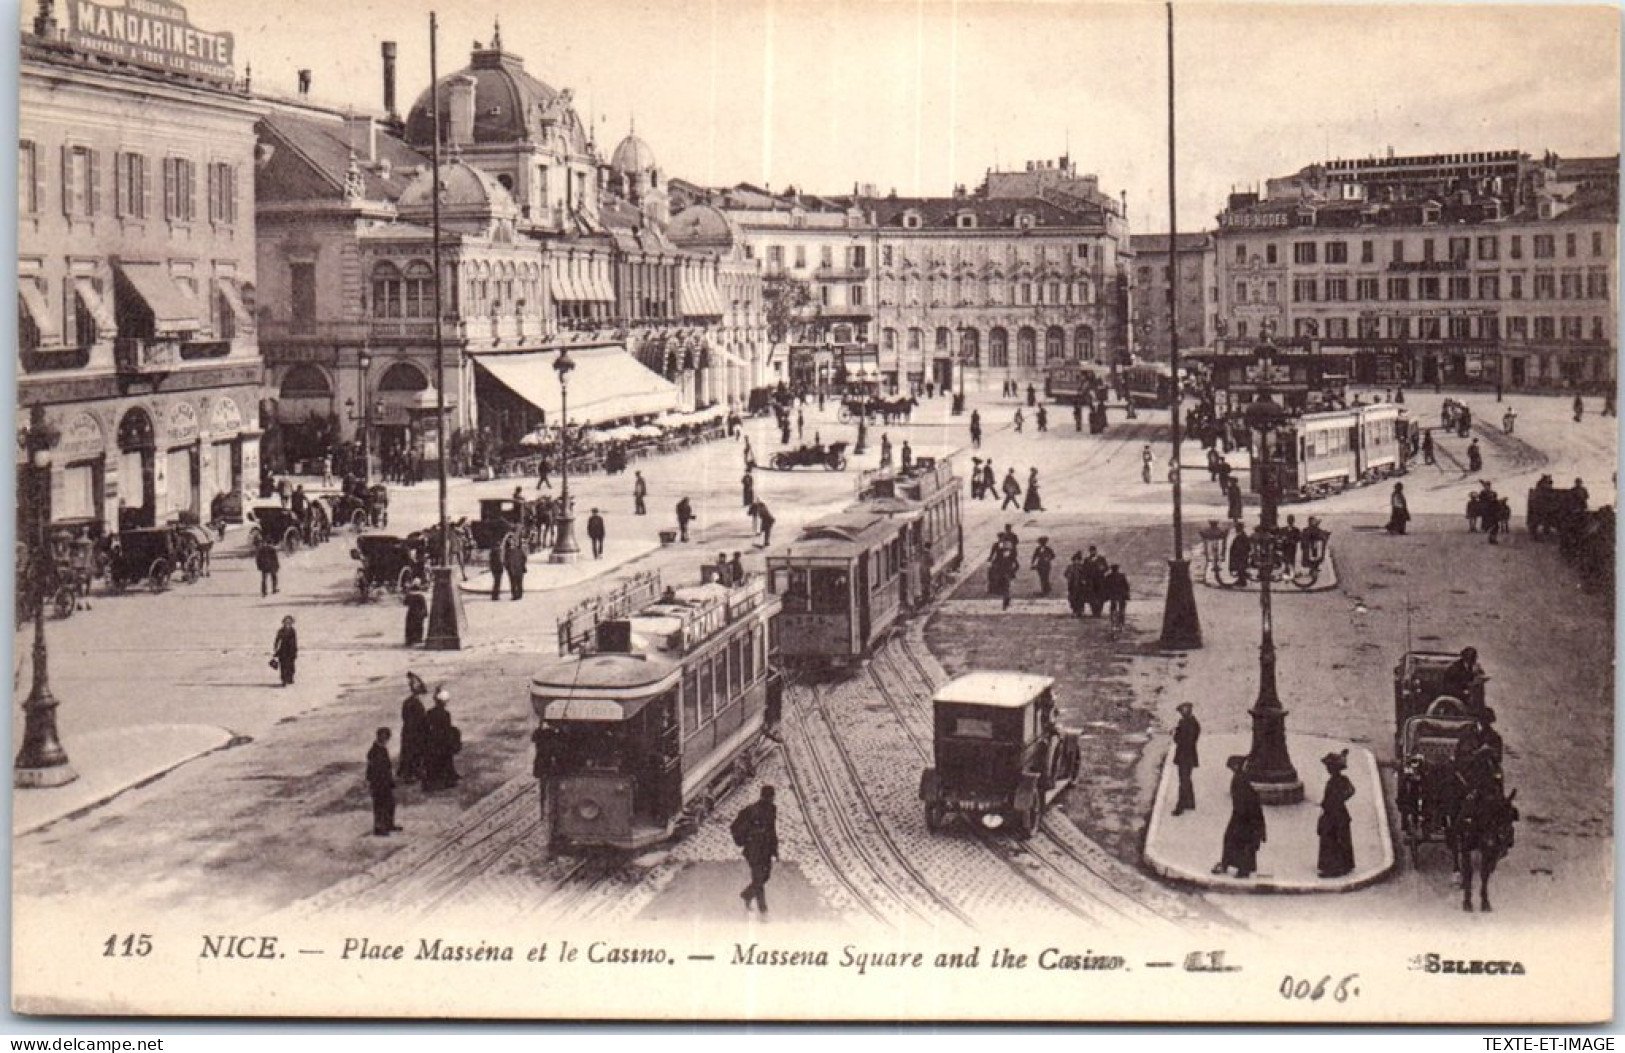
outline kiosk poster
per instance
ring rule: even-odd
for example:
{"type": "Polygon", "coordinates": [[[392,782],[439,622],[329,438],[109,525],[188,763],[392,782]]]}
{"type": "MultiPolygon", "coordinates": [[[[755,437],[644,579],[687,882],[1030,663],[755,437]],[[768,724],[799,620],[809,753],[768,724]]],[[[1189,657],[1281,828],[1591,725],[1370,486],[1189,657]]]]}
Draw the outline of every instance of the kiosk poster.
{"type": "Polygon", "coordinates": [[[615,3],[549,15],[463,3],[84,2],[27,5],[20,59],[12,1009],[21,1015],[531,1019],[1585,1024],[1612,1012],[1619,13],[1594,7],[798,2],[615,3]]]}

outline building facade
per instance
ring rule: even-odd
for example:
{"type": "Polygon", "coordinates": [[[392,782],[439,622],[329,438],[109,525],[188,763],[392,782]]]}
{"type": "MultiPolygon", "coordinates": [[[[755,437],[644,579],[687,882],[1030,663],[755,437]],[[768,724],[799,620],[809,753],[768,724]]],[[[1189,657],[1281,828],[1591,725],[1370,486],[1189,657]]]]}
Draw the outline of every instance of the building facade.
{"type": "Polygon", "coordinates": [[[1233,195],[1216,234],[1221,335],[1234,344],[1255,341],[1267,323],[1280,339],[1350,355],[1357,381],[1499,385],[1510,387],[1612,387],[1616,375],[1618,210],[1615,188],[1618,159],[1586,159],[1568,172],[1559,158],[1500,152],[1330,162],[1269,183],[1267,196],[1233,195]]]}
{"type": "MultiPolygon", "coordinates": [[[[229,36],[193,30],[208,47],[196,55],[124,44],[96,4],[74,4],[61,24],[47,4],[22,42],[19,97],[19,405],[43,407],[46,423],[60,434],[50,473],[51,520],[106,532],[208,515],[215,496],[239,491],[258,476],[262,365],[255,328],[256,275],[253,126],[259,111],[233,73],[229,36]]],[[[185,9],[164,2],[165,18],[185,24],[185,9]]]]}
{"type": "Polygon", "coordinates": [[[1175,285],[1178,320],[1178,342],[1181,350],[1197,350],[1211,347],[1216,335],[1218,296],[1215,246],[1211,233],[1178,234],[1175,247],[1177,263],[1171,262],[1167,234],[1132,235],[1130,242],[1133,252],[1132,333],[1136,358],[1167,362],[1170,344],[1169,284],[1175,285]]]}

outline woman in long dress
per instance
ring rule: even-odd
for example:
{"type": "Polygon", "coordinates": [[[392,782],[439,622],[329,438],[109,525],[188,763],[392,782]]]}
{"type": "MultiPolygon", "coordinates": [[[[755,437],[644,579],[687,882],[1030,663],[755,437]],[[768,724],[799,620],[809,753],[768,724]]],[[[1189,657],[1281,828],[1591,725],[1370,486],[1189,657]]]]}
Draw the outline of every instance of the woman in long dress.
{"type": "Polygon", "coordinates": [[[1038,484],[1038,473],[1036,468],[1031,467],[1023,507],[1024,512],[1044,511],[1038,484]]]}
{"type": "Polygon", "coordinates": [[[1233,867],[1238,878],[1248,878],[1257,868],[1257,856],[1259,848],[1266,839],[1266,825],[1260,798],[1244,771],[1246,757],[1233,755],[1226,761],[1233,774],[1231,785],[1232,815],[1224,833],[1221,861],[1212,868],[1213,874],[1224,874],[1233,867]]]}
{"type": "Polygon", "coordinates": [[[1346,805],[1355,793],[1353,785],[1344,773],[1347,766],[1347,749],[1336,753],[1329,753],[1322,759],[1328,773],[1317,830],[1319,838],[1318,873],[1321,878],[1332,878],[1344,876],[1352,872],[1355,865],[1351,831],[1351,818],[1346,805]]]}

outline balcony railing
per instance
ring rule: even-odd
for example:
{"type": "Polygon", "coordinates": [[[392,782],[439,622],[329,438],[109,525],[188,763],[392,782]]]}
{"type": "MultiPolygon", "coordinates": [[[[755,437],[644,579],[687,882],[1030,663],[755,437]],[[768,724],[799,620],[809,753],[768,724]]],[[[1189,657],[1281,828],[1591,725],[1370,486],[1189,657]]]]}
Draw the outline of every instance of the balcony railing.
{"type": "Polygon", "coordinates": [[[114,358],[117,371],[122,374],[143,374],[169,372],[181,363],[181,342],[173,339],[153,338],[117,338],[114,342],[114,358]]]}
{"type": "Polygon", "coordinates": [[[180,346],[180,358],[189,361],[193,360],[219,358],[228,356],[232,350],[232,342],[228,340],[212,340],[208,341],[190,341],[182,342],[180,346]]]}
{"type": "Polygon", "coordinates": [[[20,360],[24,372],[28,374],[82,369],[90,363],[92,349],[89,345],[81,347],[66,347],[23,349],[20,353],[20,360]]]}

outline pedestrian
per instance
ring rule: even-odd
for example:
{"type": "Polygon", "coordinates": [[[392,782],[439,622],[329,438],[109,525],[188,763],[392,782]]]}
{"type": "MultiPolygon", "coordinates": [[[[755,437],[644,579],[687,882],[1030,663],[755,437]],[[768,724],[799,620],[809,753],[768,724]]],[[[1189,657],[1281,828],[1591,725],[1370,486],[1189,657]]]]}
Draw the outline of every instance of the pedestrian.
{"type": "Polygon", "coordinates": [[[1019,568],[1019,558],[1014,545],[1007,541],[999,541],[990,560],[989,578],[991,590],[1002,598],[1002,609],[1009,609],[1011,602],[1011,589],[1014,578],[1019,568]]]}
{"type": "Polygon", "coordinates": [[[1242,517],[1243,503],[1242,493],[1239,481],[1234,478],[1230,478],[1228,484],[1228,518],[1239,521],[1242,517]]]}
{"type": "Polygon", "coordinates": [[[1084,565],[1082,551],[1075,551],[1064,571],[1064,579],[1066,583],[1068,603],[1072,618],[1082,618],[1086,603],[1086,579],[1087,569],[1084,565]]]}
{"type": "Polygon", "coordinates": [[[606,533],[604,520],[598,508],[591,508],[591,512],[587,521],[587,533],[591,546],[592,554],[594,559],[602,558],[606,533]]]}
{"type": "Polygon", "coordinates": [[[1044,511],[1038,481],[1038,472],[1035,466],[1030,468],[1023,506],[1023,512],[1039,512],[1044,511]]]}
{"type": "Polygon", "coordinates": [[[1210,481],[1217,481],[1219,477],[1219,467],[1221,460],[1221,456],[1216,447],[1209,446],[1207,453],[1207,466],[1210,476],[1210,481]]]}
{"type": "Polygon", "coordinates": [[[1238,878],[1248,878],[1257,868],[1257,857],[1260,846],[1267,840],[1267,829],[1261,801],[1245,771],[1246,756],[1228,757],[1227,765],[1233,772],[1230,790],[1232,805],[1232,814],[1224,833],[1221,861],[1212,868],[1213,874],[1224,874],[1233,867],[1238,878]]]}
{"type": "Polygon", "coordinates": [[[410,783],[420,781],[424,775],[426,758],[427,726],[426,720],[427,714],[423,699],[428,690],[426,684],[414,673],[408,672],[409,694],[402,704],[401,710],[402,730],[397,767],[397,774],[400,781],[410,783]]]}
{"type": "Polygon", "coordinates": [[[736,586],[742,584],[746,578],[746,573],[742,563],[741,552],[735,551],[728,565],[731,583],[736,586]]]}
{"type": "Polygon", "coordinates": [[[303,527],[306,523],[310,509],[310,503],[302,484],[297,484],[291,496],[289,507],[293,516],[303,527]]]}
{"type": "Polygon", "coordinates": [[[293,616],[284,616],[281,625],[274,638],[272,655],[270,666],[279,670],[281,686],[285,687],[293,684],[295,680],[295,671],[298,653],[298,639],[293,616]]]}
{"type": "Polygon", "coordinates": [[[1584,403],[1582,395],[1576,392],[1573,402],[1573,420],[1577,423],[1582,420],[1584,411],[1584,403]]]}
{"type": "Polygon", "coordinates": [[[1390,502],[1391,514],[1385,529],[1392,535],[1404,535],[1409,518],[1408,506],[1402,483],[1396,482],[1391,493],[1390,502]]]}
{"type": "Polygon", "coordinates": [[[742,506],[748,511],[752,509],[755,503],[755,486],[753,473],[747,470],[741,478],[742,496],[742,506]]]}
{"type": "Polygon", "coordinates": [[[1024,417],[1022,410],[1018,407],[1015,412],[1013,420],[1014,430],[1017,434],[1023,433],[1024,417]]]}
{"type": "Polygon", "coordinates": [[[1509,435],[1514,434],[1516,417],[1515,411],[1509,406],[1504,412],[1502,420],[1504,433],[1509,435]]]}
{"type": "Polygon", "coordinates": [[[1296,523],[1294,515],[1288,515],[1285,526],[1281,531],[1281,551],[1283,563],[1289,573],[1295,570],[1297,563],[1297,555],[1302,539],[1302,532],[1296,523]]]}
{"type": "Polygon", "coordinates": [[[1085,574],[1085,598],[1093,617],[1100,617],[1106,603],[1105,582],[1109,567],[1105,558],[1099,554],[1095,546],[1089,546],[1087,555],[1084,560],[1085,574]]]}
{"type": "Polygon", "coordinates": [[[1228,554],[1228,567],[1237,584],[1245,586],[1248,582],[1248,572],[1252,548],[1252,539],[1247,535],[1244,523],[1237,518],[1235,531],[1231,539],[1228,554]]]}
{"type": "Polygon", "coordinates": [[[979,501],[983,495],[981,476],[981,468],[982,460],[978,457],[973,457],[970,475],[971,498],[979,501]]]}
{"type": "Polygon", "coordinates": [[[289,482],[286,478],[280,478],[277,483],[277,491],[280,503],[283,508],[288,508],[290,504],[291,492],[291,488],[289,482]]]}
{"type": "Polygon", "coordinates": [[[883,432],[880,445],[880,459],[879,466],[882,468],[890,467],[892,463],[892,445],[887,434],[883,432]]]}
{"type": "Polygon", "coordinates": [[[331,488],[333,485],[333,458],[331,453],[323,454],[322,461],[323,488],[331,488]]]}
{"type": "Polygon", "coordinates": [[[1152,469],[1154,458],[1150,445],[1148,444],[1143,447],[1141,455],[1142,465],[1142,483],[1147,484],[1151,483],[1152,469]]]}
{"type": "Polygon", "coordinates": [[[262,597],[279,591],[278,579],[280,566],[280,558],[276,545],[263,535],[255,548],[255,565],[261,576],[260,584],[262,597]]]}
{"type": "Polygon", "coordinates": [[[906,474],[912,471],[914,463],[913,453],[909,442],[905,439],[901,446],[900,457],[900,467],[902,472],[906,474]]]}
{"type": "Polygon", "coordinates": [[[973,410],[969,422],[969,430],[972,447],[976,449],[980,449],[982,437],[982,431],[981,420],[979,410],[973,410]]]}
{"type": "Polygon", "coordinates": [[[748,911],[753,900],[763,914],[768,910],[764,889],[771,877],[772,863],[780,854],[776,828],[775,788],[771,785],[763,785],[758,801],[742,810],[731,823],[731,832],[736,845],[740,847],[749,868],[750,883],[739,893],[748,911]]]}
{"type": "Polygon", "coordinates": [[[1173,814],[1177,816],[1196,809],[1192,772],[1199,765],[1198,742],[1201,731],[1200,722],[1193,716],[1193,703],[1184,702],[1175,707],[1181,716],[1172,732],[1174,743],[1173,763],[1178,774],[1178,794],[1173,814]]]}
{"type": "Polygon", "coordinates": [[[635,470],[633,493],[635,506],[635,515],[647,515],[646,500],[648,491],[647,484],[641,474],[641,470],[635,470]]]}
{"type": "Polygon", "coordinates": [[[799,442],[803,439],[804,431],[804,413],[798,408],[796,416],[796,436],[799,442]]]}
{"type": "Polygon", "coordinates": [[[1482,457],[1477,438],[1474,438],[1470,443],[1467,450],[1468,464],[1468,471],[1475,472],[1482,470],[1482,457]]]}
{"type": "Polygon", "coordinates": [[[1130,597],[1130,585],[1118,564],[1111,564],[1104,579],[1103,589],[1108,606],[1110,622],[1121,625],[1126,615],[1126,605],[1130,597]]]}
{"type": "Polygon", "coordinates": [[[423,644],[428,613],[427,600],[421,587],[414,584],[408,587],[403,599],[405,610],[404,645],[410,647],[423,644]]]}
{"type": "Polygon", "coordinates": [[[368,752],[366,764],[366,778],[372,803],[374,836],[385,836],[403,829],[395,823],[396,804],[394,788],[395,784],[391,761],[387,748],[392,732],[386,727],[376,729],[374,742],[368,752]]]}
{"type": "Polygon", "coordinates": [[[543,455],[538,458],[538,477],[536,485],[536,489],[551,489],[550,476],[550,462],[547,456],[543,455]]]}
{"type": "Polygon", "coordinates": [[[1030,566],[1036,572],[1040,585],[1040,595],[1049,596],[1052,590],[1050,580],[1053,563],[1056,557],[1054,550],[1050,547],[1048,537],[1041,537],[1032,555],[1030,566]]]}
{"type": "Polygon", "coordinates": [[[689,539],[689,524],[695,518],[689,497],[683,496],[676,505],[676,516],[679,533],[679,540],[686,543],[689,539]]]}
{"type": "Polygon", "coordinates": [[[760,547],[766,548],[771,546],[771,535],[775,520],[765,502],[759,500],[755,506],[755,514],[762,538],[760,547]]]}
{"type": "Polygon", "coordinates": [[[1083,429],[1084,411],[1084,404],[1081,397],[1073,402],[1072,413],[1075,426],[1075,431],[1081,433],[1083,429]]]}
{"type": "Polygon", "coordinates": [[[996,474],[991,459],[987,459],[982,466],[982,488],[984,496],[991,498],[997,498],[996,474]]]}
{"type": "Polygon", "coordinates": [[[1000,510],[1005,510],[1013,506],[1020,510],[1021,506],[1022,488],[1016,477],[1014,469],[1009,468],[1002,484],[1002,490],[1004,498],[1000,510]]]}
{"type": "Polygon", "coordinates": [[[1348,750],[1344,750],[1329,753],[1322,758],[1328,774],[1321,805],[1321,813],[1317,822],[1317,833],[1319,838],[1318,875],[1322,878],[1333,878],[1345,876],[1353,871],[1355,863],[1351,829],[1351,818],[1346,804],[1355,794],[1354,787],[1345,774],[1348,750]]]}
{"type": "Polygon", "coordinates": [[[744,440],[743,461],[745,473],[752,472],[756,466],[756,461],[751,443],[748,435],[744,440]]]}
{"type": "Polygon", "coordinates": [[[1436,465],[1434,445],[1431,433],[1433,429],[1429,428],[1423,434],[1421,446],[1424,463],[1430,465],[1436,465]]]}
{"type": "Polygon", "coordinates": [[[450,699],[449,691],[443,684],[435,689],[434,701],[425,718],[425,771],[422,789],[430,792],[455,786],[461,780],[456,768],[455,759],[461,748],[461,732],[452,721],[447,704],[450,699]]]}
{"type": "Polygon", "coordinates": [[[1045,406],[1039,405],[1035,411],[1036,428],[1039,433],[1043,433],[1047,432],[1047,412],[1045,406]]]}
{"type": "Polygon", "coordinates": [[[511,599],[517,601],[523,598],[523,584],[527,568],[527,558],[524,546],[515,534],[508,534],[504,556],[504,561],[509,580],[511,599]]]}
{"type": "Polygon", "coordinates": [[[488,563],[492,581],[491,588],[491,601],[498,601],[500,597],[501,587],[506,564],[503,550],[511,534],[504,534],[500,540],[493,542],[489,552],[488,563]]]}
{"type": "Polygon", "coordinates": [[[1501,530],[1500,513],[1501,499],[1487,482],[1479,497],[1480,522],[1489,544],[1498,544],[1501,530]]]}
{"type": "Polygon", "coordinates": [[[1029,408],[1036,406],[1036,390],[1033,384],[1029,383],[1026,390],[1026,403],[1029,408]]]}

